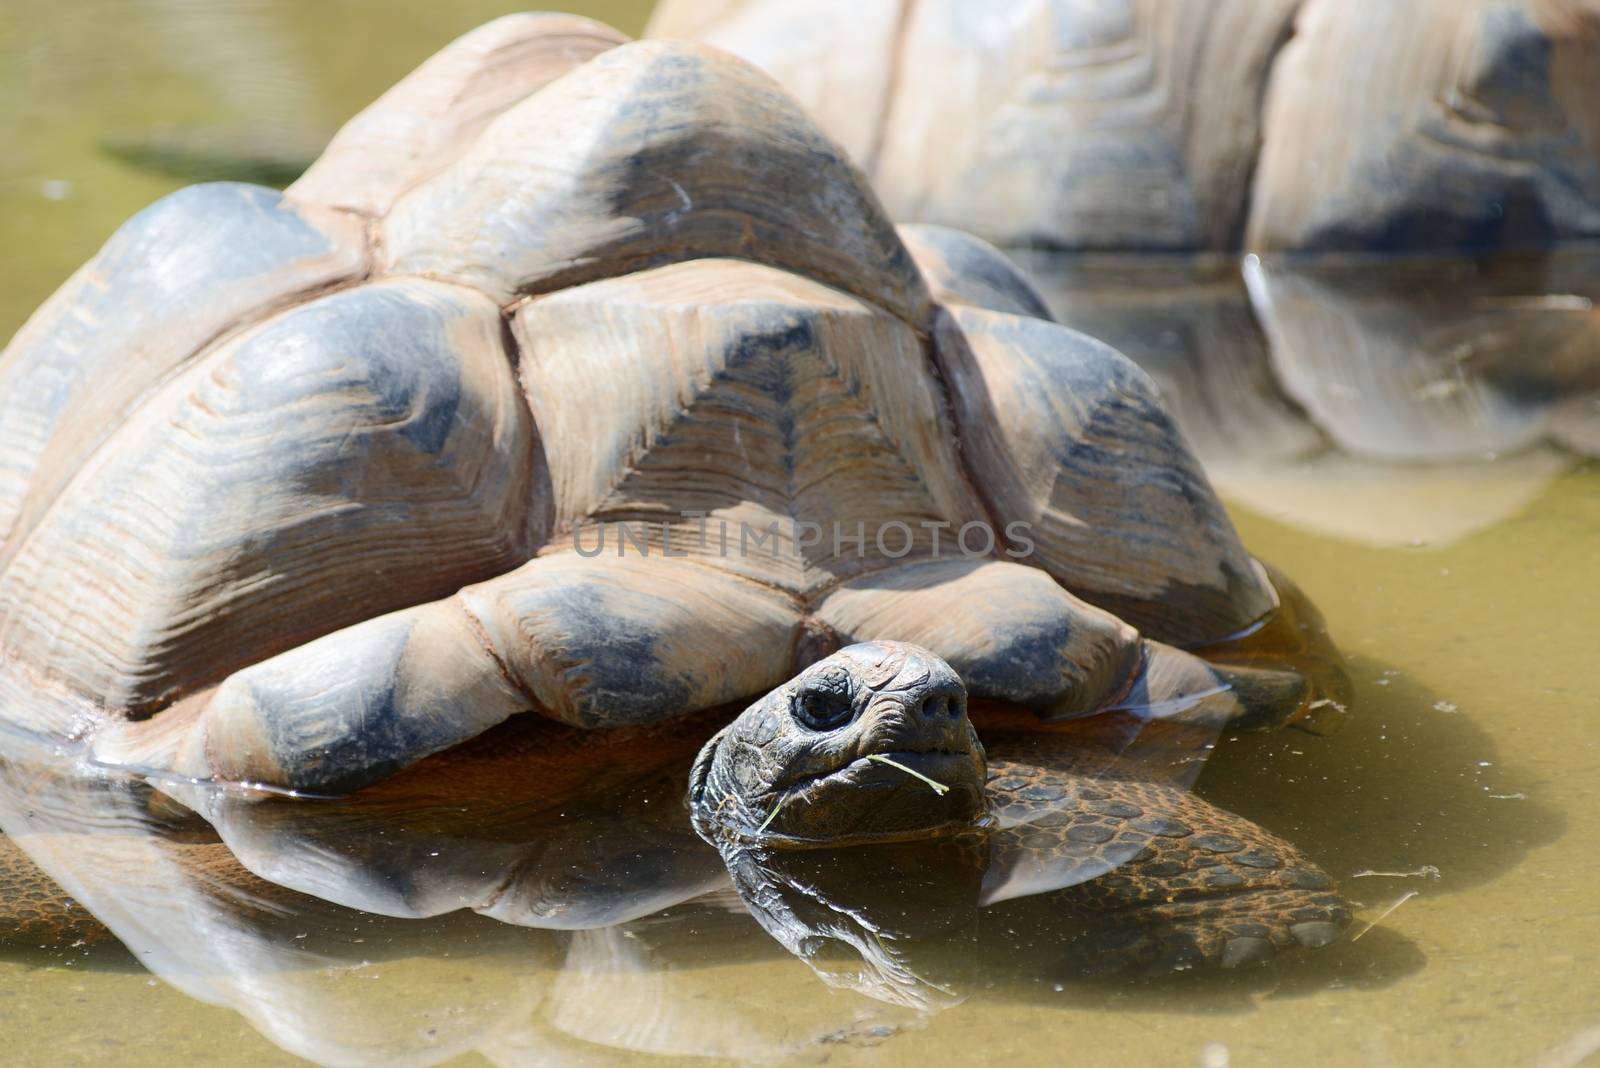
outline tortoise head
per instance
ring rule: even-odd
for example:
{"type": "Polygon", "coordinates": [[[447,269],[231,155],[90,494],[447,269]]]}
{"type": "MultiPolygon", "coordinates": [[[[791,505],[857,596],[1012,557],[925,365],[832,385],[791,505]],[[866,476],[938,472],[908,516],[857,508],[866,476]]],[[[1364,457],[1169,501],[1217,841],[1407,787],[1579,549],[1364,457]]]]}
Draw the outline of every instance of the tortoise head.
{"type": "Polygon", "coordinates": [[[688,804],[703,835],[732,831],[777,842],[837,844],[865,839],[905,837],[980,822],[986,817],[984,751],[966,714],[966,691],[957,673],[934,653],[907,643],[879,642],[850,646],[817,663],[755,703],[704,745],[690,777],[688,804]]]}

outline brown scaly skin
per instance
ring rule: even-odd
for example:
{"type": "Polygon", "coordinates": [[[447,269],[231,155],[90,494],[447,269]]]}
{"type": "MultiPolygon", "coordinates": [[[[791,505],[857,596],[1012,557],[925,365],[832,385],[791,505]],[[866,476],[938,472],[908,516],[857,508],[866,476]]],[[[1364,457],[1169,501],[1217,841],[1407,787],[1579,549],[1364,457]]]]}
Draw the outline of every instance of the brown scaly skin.
{"type": "Polygon", "coordinates": [[[987,795],[997,811],[1038,805],[1046,795],[1053,811],[1041,820],[997,832],[1027,852],[1054,854],[1074,844],[1092,843],[1111,860],[1138,849],[1106,875],[1056,891],[1053,900],[1071,913],[1092,921],[1091,933],[1074,958],[1083,972],[1134,970],[1165,971],[1187,964],[1210,963],[1228,967],[1268,960],[1280,951],[1328,944],[1350,923],[1350,910],[1333,888],[1333,881],[1290,843],[1173,785],[1121,777],[1085,777],[1068,752],[1051,767],[1002,761],[991,763],[987,795]]]}
{"type": "MultiPolygon", "coordinates": [[[[10,836],[0,835],[0,945],[21,950],[61,950],[115,943],[117,937],[86,908],[67,894],[10,836]]],[[[227,847],[203,831],[191,836],[180,833],[168,837],[169,845],[186,870],[195,875],[194,888],[228,902],[231,908],[259,911],[264,915],[277,912],[291,914],[305,902],[303,896],[253,875],[240,864],[227,847]]]]}
{"type": "Polygon", "coordinates": [[[9,837],[0,836],[0,944],[22,947],[59,948],[100,943],[112,938],[108,930],[91,914],[62,892],[9,837]]]}

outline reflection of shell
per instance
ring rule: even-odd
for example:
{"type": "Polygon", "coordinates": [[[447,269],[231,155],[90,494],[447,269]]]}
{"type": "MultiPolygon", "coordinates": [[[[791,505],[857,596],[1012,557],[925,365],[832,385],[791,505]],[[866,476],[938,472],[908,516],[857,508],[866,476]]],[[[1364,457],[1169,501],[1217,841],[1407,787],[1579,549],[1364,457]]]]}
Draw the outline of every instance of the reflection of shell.
{"type": "Polygon", "coordinates": [[[1346,248],[1516,248],[1600,235],[1600,131],[1591,102],[1600,92],[1600,9],[1589,0],[1031,0],[989,4],[960,0],[859,0],[830,17],[782,0],[665,0],[650,27],[655,36],[694,36],[745,56],[775,74],[863,162],[896,218],[959,226],[1005,244],[1028,243],[1073,250],[1237,249],[1247,229],[1251,247],[1274,251],[1346,248]]]}
{"type": "Polygon", "coordinates": [[[1573,461],[1551,445],[1600,456],[1600,319],[1590,303],[1600,294],[1600,253],[1575,250],[1546,257],[1481,261],[1378,259],[1334,263],[1252,259],[1242,279],[1233,263],[1163,257],[1020,254],[1059,321],[1116,343],[1159,381],[1184,432],[1224,494],[1266,515],[1314,530],[1369,543],[1448,542],[1513,515],[1573,461]]]}
{"type": "Polygon", "coordinates": [[[1532,504],[1554,479],[1573,466],[1571,457],[1553,448],[1541,447],[1489,463],[1474,462],[1420,466],[1375,463],[1332,451],[1297,461],[1219,464],[1209,469],[1221,494],[1259,515],[1309,531],[1375,547],[1439,546],[1449,544],[1514,517],[1532,504]]]}
{"type": "Polygon", "coordinates": [[[1555,437],[1562,445],[1586,456],[1600,457],[1600,391],[1569,398],[1558,404],[1552,411],[1551,429],[1555,437]]]}
{"type": "MultiPolygon", "coordinates": [[[[236,1011],[272,1043],[317,1064],[425,1066],[446,1062],[478,1049],[503,1064],[548,1064],[553,1056],[606,1057],[606,1047],[689,1056],[733,1055],[763,1062],[815,1047],[827,1035],[908,1018],[890,1007],[823,996],[811,973],[800,967],[744,968],[740,989],[767,983],[766,998],[727,999],[725,970],[714,967],[677,968],[654,948],[652,919],[576,936],[455,915],[428,920],[390,920],[275,888],[222,857],[213,838],[158,825],[143,784],[66,774],[58,754],[13,741],[0,767],[0,826],[78,901],[105,921],[145,968],[189,997],[236,1011]]],[[[693,931],[677,937],[713,966],[762,953],[767,939],[745,914],[729,915],[713,940],[702,935],[723,917],[708,911],[676,923],[693,931]]],[[[439,843],[435,851],[478,846],[470,837],[439,843]]],[[[314,841],[298,861],[310,867],[319,859],[314,841]]],[[[721,873],[721,862],[707,849],[710,864],[721,873]]]]}
{"type": "Polygon", "coordinates": [[[1389,461],[1467,460],[1520,451],[1550,437],[1552,409],[1561,399],[1600,388],[1600,320],[1590,301],[1600,294],[1600,254],[1567,254],[1551,260],[1481,264],[1420,261],[1310,265],[1249,261],[1245,273],[1272,344],[1273,364],[1285,389],[1341,448],[1354,455],[1389,461]]]}
{"type": "Polygon", "coordinates": [[[1221,462],[1238,460],[1281,461],[1321,452],[1326,439],[1283,394],[1274,377],[1266,341],[1256,323],[1238,268],[1231,259],[1145,256],[1067,255],[1019,252],[1013,255],[1033,275],[1058,321],[1103,340],[1129,356],[1156,379],[1185,436],[1209,469],[1221,462]]]}

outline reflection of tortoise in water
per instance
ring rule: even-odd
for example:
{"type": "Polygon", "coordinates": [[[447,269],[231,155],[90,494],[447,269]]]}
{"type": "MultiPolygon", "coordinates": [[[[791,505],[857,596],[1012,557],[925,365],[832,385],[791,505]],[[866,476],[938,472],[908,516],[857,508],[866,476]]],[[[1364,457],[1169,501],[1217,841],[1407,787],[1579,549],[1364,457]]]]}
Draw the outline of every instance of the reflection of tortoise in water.
{"type": "MultiPolygon", "coordinates": [[[[1327,702],[1257,634],[1276,602],[1144,376],[1113,351],[1037,317],[1038,299],[1007,262],[980,244],[940,231],[898,236],[853,167],[773,85],[737,61],[693,46],[616,43],[613,35],[579,19],[505,19],[455,44],[356,120],[287,197],[248,187],[195,187],[138,216],[27,325],[0,361],[0,704],[18,726],[83,739],[96,759],[148,771],[314,792],[354,791],[529,709],[586,729],[647,723],[762,693],[844,642],[913,640],[951,663],[972,693],[1059,717],[1112,708],[1172,675],[1234,685],[1263,718],[1289,719],[1327,702]],[[1167,643],[1210,647],[1226,678],[1167,643]]],[[[165,788],[210,816],[214,794],[171,778],[165,788]]]]}

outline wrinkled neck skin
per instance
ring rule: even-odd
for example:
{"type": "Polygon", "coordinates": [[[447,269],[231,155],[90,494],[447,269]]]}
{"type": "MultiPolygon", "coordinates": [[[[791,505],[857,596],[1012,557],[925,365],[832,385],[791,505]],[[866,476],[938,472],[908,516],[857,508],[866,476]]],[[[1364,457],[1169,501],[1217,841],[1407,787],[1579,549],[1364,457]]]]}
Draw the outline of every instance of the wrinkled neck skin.
{"type": "Polygon", "coordinates": [[[874,999],[926,1011],[947,1007],[961,999],[948,985],[975,934],[979,898],[989,853],[989,833],[982,828],[915,839],[840,847],[770,848],[753,841],[727,842],[722,854],[738,894],[762,928],[831,986],[853,990],[874,999]]]}

